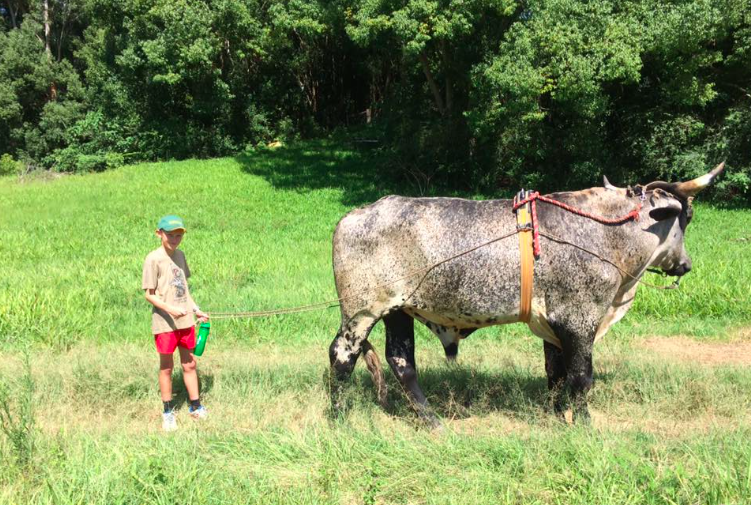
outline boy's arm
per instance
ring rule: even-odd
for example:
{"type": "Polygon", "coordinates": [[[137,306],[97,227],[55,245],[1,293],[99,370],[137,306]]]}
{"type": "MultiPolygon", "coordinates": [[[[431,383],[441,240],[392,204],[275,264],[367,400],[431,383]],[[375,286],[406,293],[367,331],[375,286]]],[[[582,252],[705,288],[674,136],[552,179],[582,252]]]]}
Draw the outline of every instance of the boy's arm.
{"type": "Polygon", "coordinates": [[[144,292],[146,300],[158,309],[166,312],[175,319],[186,315],[187,311],[170,305],[161,300],[156,294],[156,289],[158,281],[158,268],[157,263],[150,254],[146,259],[143,266],[142,283],[142,288],[144,292]]]}
{"type": "Polygon", "coordinates": [[[175,307],[160,300],[156,293],[156,289],[145,289],[145,297],[147,301],[148,301],[157,308],[165,311],[169,314],[174,318],[179,318],[187,315],[187,311],[183,309],[175,307]]]}
{"type": "Polygon", "coordinates": [[[199,322],[204,322],[209,319],[209,315],[201,310],[199,306],[195,302],[192,297],[192,296],[188,290],[188,295],[191,307],[197,318],[199,322]]]}

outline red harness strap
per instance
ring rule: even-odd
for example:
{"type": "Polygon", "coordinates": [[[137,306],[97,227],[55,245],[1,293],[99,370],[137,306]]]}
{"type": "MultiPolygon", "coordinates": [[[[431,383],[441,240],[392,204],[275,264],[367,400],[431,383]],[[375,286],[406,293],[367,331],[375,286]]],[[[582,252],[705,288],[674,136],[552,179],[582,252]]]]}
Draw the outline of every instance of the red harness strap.
{"type": "Polygon", "coordinates": [[[537,192],[531,192],[527,198],[515,202],[513,206],[514,211],[530,202],[531,204],[531,214],[533,233],[533,247],[535,257],[539,257],[541,252],[539,236],[539,228],[536,210],[536,201],[539,200],[543,202],[557,206],[574,214],[591,219],[602,224],[621,224],[631,220],[638,221],[642,204],[638,203],[634,209],[624,216],[617,218],[607,218],[580,210],[563,203],[541,195],[537,192]]]}

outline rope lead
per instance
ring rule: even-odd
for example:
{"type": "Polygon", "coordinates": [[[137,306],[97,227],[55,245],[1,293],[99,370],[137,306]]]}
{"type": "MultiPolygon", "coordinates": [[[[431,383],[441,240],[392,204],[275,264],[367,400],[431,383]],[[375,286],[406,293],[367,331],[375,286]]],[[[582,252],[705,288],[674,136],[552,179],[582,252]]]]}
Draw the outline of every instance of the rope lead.
{"type": "MultiPolygon", "coordinates": [[[[631,211],[627,214],[618,218],[608,218],[589,213],[572,207],[566,204],[541,195],[537,192],[533,192],[526,199],[516,202],[513,206],[513,211],[531,202],[534,256],[539,258],[541,251],[539,236],[556,242],[569,245],[589,254],[614,267],[623,274],[648,287],[663,290],[671,290],[679,287],[679,278],[669,286],[658,286],[647,283],[626,271],[611,261],[588,249],[563,239],[558,238],[547,233],[539,231],[536,209],[536,200],[560,207],[567,211],[603,224],[618,225],[631,220],[638,221],[642,204],[640,203],[631,211]]],[[[333,308],[340,306],[342,301],[354,297],[354,295],[307,305],[273,310],[234,312],[209,312],[211,319],[249,318],[300,313],[333,308]]],[[[515,230],[510,233],[490,240],[426,267],[411,272],[404,276],[392,281],[370,288],[367,292],[371,292],[397,283],[424,272],[420,284],[430,272],[439,266],[491,244],[505,239],[517,234],[521,230],[515,230]]]]}

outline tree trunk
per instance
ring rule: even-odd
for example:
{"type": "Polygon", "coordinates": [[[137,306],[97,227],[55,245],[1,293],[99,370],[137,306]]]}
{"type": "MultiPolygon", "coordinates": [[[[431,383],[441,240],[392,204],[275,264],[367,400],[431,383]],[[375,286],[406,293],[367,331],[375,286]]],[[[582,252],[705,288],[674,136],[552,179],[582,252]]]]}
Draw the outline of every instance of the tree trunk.
{"type": "Polygon", "coordinates": [[[17,25],[16,18],[16,12],[14,12],[13,5],[11,1],[12,0],[8,0],[6,3],[8,7],[8,10],[10,14],[12,26],[14,29],[18,27],[17,25]]]}
{"type": "Polygon", "coordinates": [[[447,115],[451,116],[453,108],[453,82],[451,76],[452,65],[450,52],[446,41],[442,39],[440,45],[444,64],[445,80],[445,107],[447,115]]]}
{"type": "Polygon", "coordinates": [[[60,62],[62,59],[62,51],[64,36],[64,31],[65,25],[63,24],[62,28],[61,28],[57,46],[57,60],[55,61],[60,62]]]}
{"type": "Polygon", "coordinates": [[[51,29],[50,25],[49,6],[49,0],[43,0],[43,11],[44,33],[45,51],[47,55],[48,61],[52,61],[52,55],[50,43],[50,37],[51,29]]]}
{"type": "Polygon", "coordinates": [[[440,91],[431,73],[428,58],[424,50],[420,52],[419,58],[422,64],[424,73],[434,97],[435,102],[441,116],[445,115],[445,109],[440,91]]]}
{"type": "MultiPolygon", "coordinates": [[[[50,42],[51,34],[51,25],[49,11],[49,0],[43,0],[43,11],[44,33],[45,53],[46,53],[48,62],[52,63],[52,54],[50,42]]],[[[49,90],[49,95],[51,102],[57,99],[57,87],[54,81],[50,83],[49,90]]]]}

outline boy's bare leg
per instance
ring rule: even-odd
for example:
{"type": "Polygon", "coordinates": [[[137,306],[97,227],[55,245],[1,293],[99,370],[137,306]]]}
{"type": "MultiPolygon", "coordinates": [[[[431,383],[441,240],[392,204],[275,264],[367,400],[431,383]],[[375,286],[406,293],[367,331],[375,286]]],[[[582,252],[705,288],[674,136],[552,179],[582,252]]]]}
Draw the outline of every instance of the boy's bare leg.
{"type": "Polygon", "coordinates": [[[195,400],[199,399],[199,388],[196,367],[196,361],[191,351],[182,347],[178,347],[183,371],[183,377],[186,389],[190,400],[195,400]]]}
{"type": "Polygon", "coordinates": [[[172,400],[172,384],[173,358],[172,354],[160,354],[159,386],[160,386],[161,397],[163,402],[167,402],[172,400]]]}

